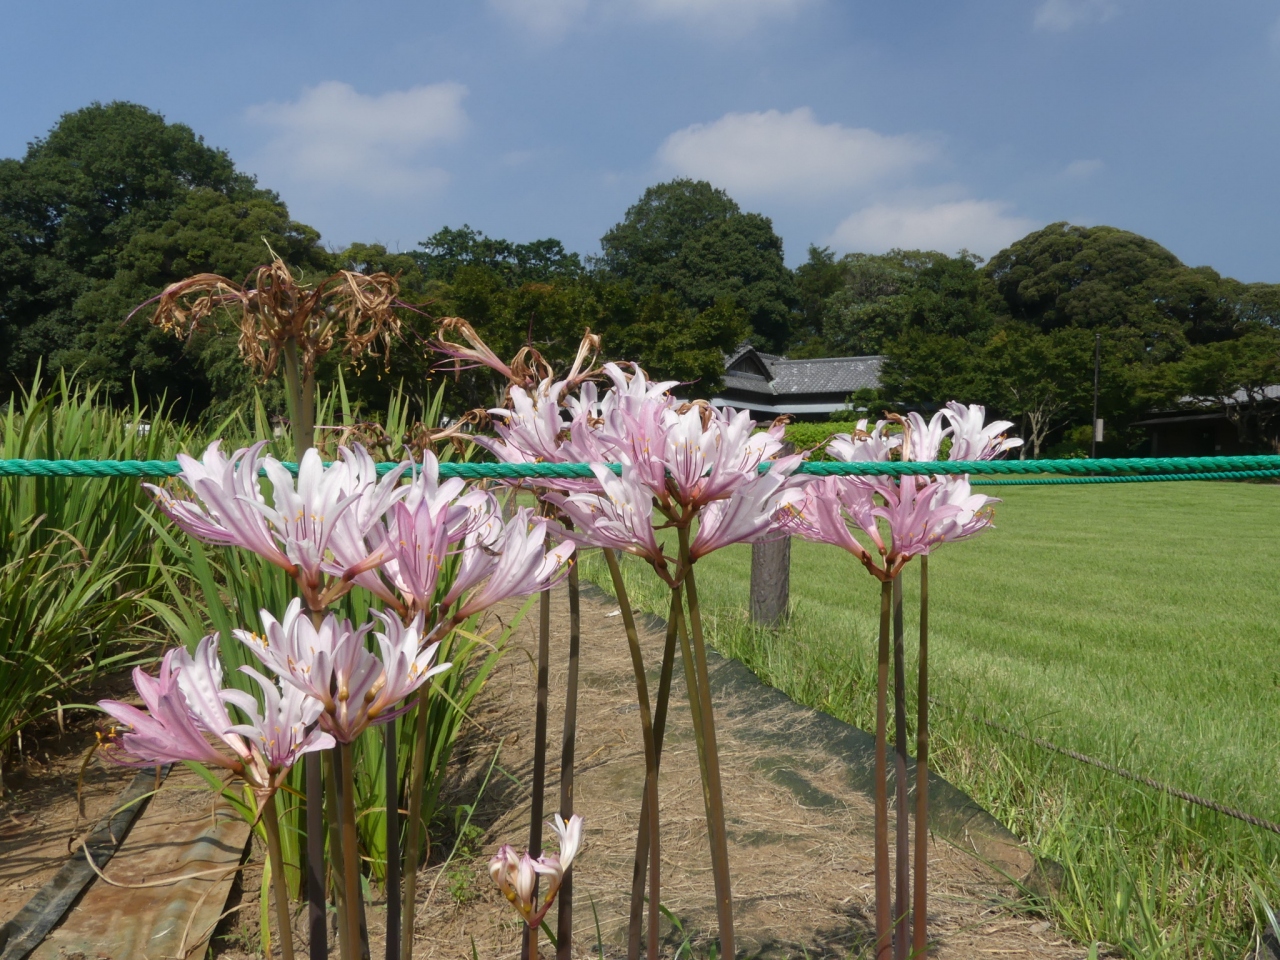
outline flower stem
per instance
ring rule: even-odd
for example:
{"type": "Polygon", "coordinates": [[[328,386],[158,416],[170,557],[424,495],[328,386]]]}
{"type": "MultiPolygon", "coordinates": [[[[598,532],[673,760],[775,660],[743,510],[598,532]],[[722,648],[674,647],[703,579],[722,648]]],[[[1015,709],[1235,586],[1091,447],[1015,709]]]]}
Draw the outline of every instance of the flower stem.
{"type": "Polygon", "coordinates": [[[615,552],[607,547],[603,549],[617,597],[628,641],[636,683],[638,704],[640,709],[646,770],[645,791],[649,803],[648,815],[650,848],[649,859],[650,876],[649,923],[647,942],[649,960],[657,960],[660,913],[660,855],[658,805],[657,759],[647,679],[633,613],[615,552]]]}
{"type": "MultiPolygon", "coordinates": [[[[528,854],[535,859],[542,855],[542,832],[544,811],[548,708],[550,621],[550,590],[543,590],[539,598],[539,621],[533,769],[532,776],[528,854]]],[[[526,934],[521,956],[523,960],[536,960],[537,929],[532,925],[526,925],[526,934]]],[[[538,880],[535,875],[533,899],[537,899],[538,880]]]]}
{"type": "Polygon", "coordinates": [[[915,860],[912,955],[923,958],[927,949],[927,915],[928,819],[929,794],[928,759],[929,736],[928,721],[929,698],[928,693],[928,556],[921,555],[917,728],[917,763],[915,860]]]}
{"type": "Polygon", "coordinates": [[[318,752],[310,752],[304,760],[306,807],[307,855],[306,890],[308,905],[309,954],[311,960],[327,960],[328,952],[326,921],[326,902],[324,872],[324,827],[322,758],[318,752]]]}
{"type": "Polygon", "coordinates": [[[896,960],[906,960],[909,934],[910,859],[907,784],[907,732],[905,690],[905,654],[902,574],[898,573],[893,579],[893,648],[895,747],[895,805],[896,809],[895,848],[896,884],[894,914],[895,935],[894,948],[896,960]]]}
{"type": "Polygon", "coordinates": [[[303,376],[299,360],[297,340],[291,336],[283,343],[284,372],[287,404],[291,415],[296,456],[300,460],[303,453],[314,445],[315,394],[314,375],[303,376]]]}
{"type": "MultiPolygon", "coordinates": [[[[308,906],[309,956],[312,960],[328,960],[328,938],[326,926],[326,895],[324,873],[325,856],[324,821],[324,779],[322,769],[323,760],[318,752],[311,752],[304,759],[304,781],[306,808],[307,862],[306,891],[308,906]]],[[[296,343],[291,340],[286,344],[285,363],[286,396],[292,416],[304,406],[297,361],[296,343]]],[[[300,461],[303,454],[311,445],[314,431],[304,433],[295,422],[294,429],[295,460],[300,461]]],[[[310,614],[313,624],[318,628],[324,612],[312,610],[310,614]]]]}
{"type": "Polygon", "coordinates": [[[384,724],[384,790],[386,797],[385,828],[386,872],[385,877],[386,909],[386,960],[400,960],[400,910],[401,906],[400,875],[401,862],[399,845],[400,837],[399,802],[399,772],[398,768],[396,723],[394,719],[384,724]]]}
{"type": "Polygon", "coordinates": [[[735,958],[735,943],[731,886],[724,806],[705,645],[695,578],[689,546],[689,532],[687,527],[679,527],[681,561],[686,571],[684,584],[687,600],[703,735],[705,789],[710,811],[709,826],[712,865],[720,936],[720,955],[727,960],[735,958]]]}
{"type": "Polygon", "coordinates": [[[344,903],[352,956],[353,960],[368,953],[364,944],[354,942],[359,935],[361,928],[360,916],[362,901],[361,881],[354,799],[353,753],[351,744],[343,743],[339,747],[343,781],[340,790],[343,871],[345,884],[344,903]]]}
{"type": "MultiPolygon", "coordinates": [[[[567,580],[567,587],[570,616],[569,637],[569,658],[566,685],[566,701],[562,742],[560,796],[559,816],[566,819],[572,816],[574,801],[574,774],[580,643],[580,597],[577,563],[570,565],[567,580]]],[[[562,880],[557,909],[557,925],[556,940],[557,960],[572,960],[572,865],[562,880]]]]}
{"type": "MultiPolygon", "coordinates": [[[[666,638],[654,716],[655,759],[659,772],[672,679],[677,635],[678,616],[682,613],[681,600],[681,590],[679,586],[673,588],[670,613],[667,622],[666,638]]],[[[638,953],[639,933],[643,917],[645,882],[650,842],[648,820],[649,809],[648,794],[643,797],[638,830],[633,876],[632,896],[630,908],[629,942],[634,942],[638,953]]]]}
{"type": "Polygon", "coordinates": [[[890,653],[890,625],[892,582],[886,579],[882,583],[878,656],[877,691],[874,768],[875,786],[874,811],[874,866],[876,933],[874,953],[875,960],[885,960],[892,955],[892,931],[888,837],[887,761],[887,694],[890,653]]]}
{"type": "Polygon", "coordinates": [[[352,949],[353,938],[346,906],[345,859],[343,855],[343,839],[341,835],[338,767],[340,763],[338,748],[325,751],[326,769],[325,774],[326,814],[329,836],[329,861],[337,908],[335,916],[337,928],[341,960],[354,960],[352,949]]]}
{"type": "Polygon", "coordinates": [[[262,802],[262,817],[267,839],[268,854],[272,869],[272,879],[282,960],[293,960],[294,956],[293,933],[290,918],[288,889],[285,874],[285,865],[281,844],[275,795],[271,795],[262,802]]]}
{"type": "Polygon", "coordinates": [[[427,686],[423,686],[418,693],[415,718],[413,749],[409,773],[410,791],[403,879],[404,883],[401,937],[401,960],[411,960],[413,947],[416,899],[416,884],[422,837],[422,810],[425,787],[428,715],[427,686]]]}

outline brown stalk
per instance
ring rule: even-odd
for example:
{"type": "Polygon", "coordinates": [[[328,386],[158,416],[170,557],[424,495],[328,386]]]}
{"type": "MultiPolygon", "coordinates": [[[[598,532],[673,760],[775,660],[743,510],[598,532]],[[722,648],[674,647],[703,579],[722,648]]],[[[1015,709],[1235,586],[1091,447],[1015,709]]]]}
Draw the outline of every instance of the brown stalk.
{"type": "Polygon", "coordinates": [[[928,723],[928,555],[921,555],[921,565],[917,723],[917,772],[915,860],[912,955],[923,958],[927,950],[927,922],[928,808],[929,804],[928,759],[929,736],[928,723]]]}
{"type": "Polygon", "coordinates": [[[875,960],[888,960],[892,955],[892,928],[888,834],[887,758],[887,694],[890,653],[890,629],[892,581],[886,578],[882,582],[878,655],[877,690],[874,771],[875,782],[874,817],[875,945],[874,950],[875,960]]]}
{"type": "Polygon", "coordinates": [[[905,690],[905,655],[902,578],[899,573],[892,581],[893,625],[894,714],[895,728],[895,799],[896,803],[895,856],[896,890],[894,913],[894,953],[896,960],[906,960],[909,935],[910,860],[907,785],[907,736],[905,690]]]}
{"type": "MultiPolygon", "coordinates": [[[[574,774],[580,643],[580,594],[577,564],[572,564],[569,570],[567,584],[570,615],[568,675],[566,681],[566,702],[562,742],[560,798],[559,816],[566,820],[572,816],[574,804],[574,774]]],[[[557,960],[572,960],[573,875],[571,866],[564,876],[559,894],[557,920],[557,960]]]]}

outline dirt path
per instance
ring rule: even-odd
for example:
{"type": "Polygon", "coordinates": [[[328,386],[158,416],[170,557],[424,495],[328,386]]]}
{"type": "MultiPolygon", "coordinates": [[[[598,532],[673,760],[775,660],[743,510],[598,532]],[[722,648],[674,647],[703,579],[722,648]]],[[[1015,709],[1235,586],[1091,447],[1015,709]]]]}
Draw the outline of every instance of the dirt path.
{"type": "MultiPolygon", "coordinates": [[[[739,945],[751,957],[856,958],[870,940],[869,924],[873,917],[872,822],[866,735],[800,706],[753,680],[739,664],[718,660],[712,668],[727,810],[739,945]]],[[[585,817],[585,846],[575,865],[575,958],[622,955],[636,821],[640,804],[643,758],[634,682],[621,619],[605,595],[591,587],[583,596],[576,811],[585,817]]],[[[518,923],[487,877],[487,859],[501,842],[523,849],[527,841],[533,721],[536,616],[531,613],[517,630],[514,647],[491,681],[476,718],[487,732],[469,734],[453,791],[454,802],[472,802],[499,740],[501,774],[494,774],[473,820],[487,831],[473,857],[429,870],[425,887],[436,885],[434,897],[419,908],[416,957],[471,958],[513,958],[519,956],[518,923]]],[[[1051,927],[1036,916],[1019,916],[1007,906],[1012,889],[997,872],[960,846],[934,838],[931,866],[930,930],[941,943],[933,956],[966,960],[979,956],[1081,959],[1086,950],[1056,936],[1051,927]]],[[[713,895],[696,752],[678,662],[661,777],[663,903],[684,929],[662,924],[670,955],[688,935],[698,947],[714,929],[713,895]]],[[[1013,875],[1027,875],[1033,862],[1002,830],[951,792],[947,829],[962,845],[975,846],[1013,875]]],[[[567,655],[567,603],[563,588],[553,596],[550,741],[552,758],[545,810],[558,808],[558,763],[567,655]]],[[[653,690],[662,648],[661,625],[650,621],[642,634],[653,690]]]]}
{"type": "Polygon", "coordinates": [[[20,767],[5,774],[7,791],[0,801],[0,923],[7,922],[60,867],[99,818],[111,810],[115,797],[133,778],[136,771],[92,758],[85,762],[96,738],[95,717],[78,710],[64,732],[50,721],[27,730],[27,755],[20,767]]]}

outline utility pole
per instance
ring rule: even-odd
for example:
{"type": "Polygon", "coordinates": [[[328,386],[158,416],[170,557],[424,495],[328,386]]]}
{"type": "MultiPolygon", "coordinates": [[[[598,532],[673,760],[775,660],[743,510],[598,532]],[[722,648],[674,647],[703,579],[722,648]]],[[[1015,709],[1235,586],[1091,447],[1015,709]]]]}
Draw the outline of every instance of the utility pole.
{"type": "Polygon", "coordinates": [[[1100,377],[1100,356],[1101,336],[1100,332],[1095,334],[1095,345],[1093,395],[1091,443],[1090,459],[1096,458],[1097,443],[1101,438],[1100,422],[1098,418],[1099,389],[1100,377]]]}

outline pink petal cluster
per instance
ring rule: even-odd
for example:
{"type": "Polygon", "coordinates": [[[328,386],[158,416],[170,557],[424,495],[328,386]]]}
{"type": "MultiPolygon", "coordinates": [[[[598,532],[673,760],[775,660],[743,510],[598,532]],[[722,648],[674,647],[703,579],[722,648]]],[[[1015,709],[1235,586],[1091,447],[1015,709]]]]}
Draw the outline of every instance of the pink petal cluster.
{"type": "Polygon", "coordinates": [[[181,499],[156,485],[144,484],[162,511],[189,534],[207,542],[246,548],[287,571],[297,582],[311,609],[322,609],[350,589],[351,581],[379,564],[380,556],[367,548],[365,539],[370,529],[394,503],[408,493],[399,480],[410,465],[406,460],[379,480],[373,460],[360,446],[340,451],[341,459],[325,467],[314,448],[302,456],[296,480],[278,459],[261,456],[265,441],[225,458],[215,440],[199,461],[180,454],[181,479],[195,499],[181,499]],[[266,473],[273,489],[270,503],[262,491],[258,467],[266,473]]]}
{"type": "Polygon", "coordinates": [[[669,394],[674,382],[651,382],[641,367],[606,364],[602,370],[613,386],[600,398],[593,383],[584,383],[575,398],[566,391],[567,382],[544,383],[535,402],[518,386],[511,387],[512,409],[492,410],[498,439],[481,443],[506,462],[592,462],[595,481],[557,481],[543,499],[556,505],[569,524],[557,535],[580,544],[625,551],[648,560],[661,575],[671,578],[655,525],[655,508],[670,525],[692,526],[695,518],[702,518],[692,551],[696,558],[728,544],[778,535],[774,521],[785,502],[797,495],[797,481],[790,477],[802,459],[796,456],[777,459],[763,475],[760,466],[780,450],[783,440],[781,423],[759,433],[749,414],[699,403],[685,404],[669,394]],[[619,465],[620,474],[614,474],[605,464],[619,465]]]}
{"type": "Polygon", "coordinates": [[[264,665],[319,705],[318,716],[321,727],[340,743],[351,743],[370,725],[387,721],[397,715],[396,705],[428,680],[451,667],[451,663],[433,664],[439,642],[424,644],[422,613],[406,626],[396,617],[378,611],[373,614],[383,629],[379,632],[372,621],[358,628],[330,613],[315,626],[297,598],[291,602],[280,622],[267,610],[260,611],[263,634],[240,630],[234,633],[264,665]],[[372,631],[382,657],[368,650],[365,637],[372,631]]]}
{"type": "Polygon", "coordinates": [[[460,603],[452,617],[453,622],[459,622],[503,600],[542,591],[556,584],[567,572],[576,545],[564,541],[548,551],[546,545],[550,522],[544,518],[535,517],[532,510],[521,507],[505,525],[495,513],[476,525],[465,538],[455,579],[443,602],[445,606],[460,603]]]}
{"type": "MultiPolygon", "coordinates": [[[[967,475],[886,477],[825,477],[807,484],[801,497],[789,499],[779,524],[788,531],[814,541],[834,544],[854,555],[879,579],[891,579],[913,556],[926,555],[938,544],[967,538],[991,526],[995,499],[973,492],[967,475]],[[869,546],[859,540],[854,531],[864,535],[869,546]]],[[[901,433],[890,433],[891,421],[880,421],[871,430],[864,419],[851,434],[839,434],[826,446],[829,455],[846,462],[888,462],[896,452],[905,461],[936,461],[945,439],[951,438],[950,460],[991,459],[1022,443],[1003,434],[1012,424],[1003,420],[984,425],[985,409],[977,405],[965,406],[951,402],[926,422],[917,412],[891,420],[901,426],[901,433]]]]}
{"type": "Polygon", "coordinates": [[[259,712],[255,699],[241,692],[222,688],[222,668],[217,656],[218,637],[214,634],[201,640],[193,656],[180,647],[166,652],[156,678],[137,668],[134,672],[134,685],[148,712],[119,701],[103,700],[98,705],[120,725],[106,755],[117,762],[138,767],[190,760],[226,769],[243,778],[263,800],[271,795],[302,754],[334,746],[334,738],[314,727],[322,708],[318,703],[287,689],[283,691],[264,677],[246,668],[263,689],[266,709],[259,712]],[[228,703],[242,709],[249,721],[236,724],[226,708],[228,703]]]}
{"type": "Polygon", "coordinates": [[[336,563],[354,571],[351,579],[406,615],[431,610],[439,600],[438,594],[447,559],[460,551],[467,534],[483,526],[499,512],[498,502],[490,492],[477,489],[469,490],[459,477],[440,482],[438,460],[428,451],[415,478],[406,486],[400,487],[380,516],[364,527],[364,534],[335,548],[336,563]],[[361,560],[362,556],[372,558],[372,564],[361,560]]]}
{"type": "Polygon", "coordinates": [[[557,814],[548,824],[559,836],[559,853],[545,854],[535,859],[528,854],[518,855],[510,845],[503,845],[490,861],[490,874],[502,893],[531,927],[537,927],[542,921],[553,902],[582,842],[582,816],[574,815],[566,821],[557,814]],[[539,902],[535,887],[538,876],[548,877],[548,885],[539,902]]]}

